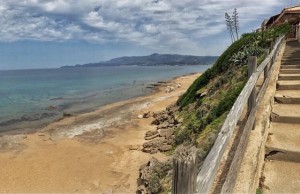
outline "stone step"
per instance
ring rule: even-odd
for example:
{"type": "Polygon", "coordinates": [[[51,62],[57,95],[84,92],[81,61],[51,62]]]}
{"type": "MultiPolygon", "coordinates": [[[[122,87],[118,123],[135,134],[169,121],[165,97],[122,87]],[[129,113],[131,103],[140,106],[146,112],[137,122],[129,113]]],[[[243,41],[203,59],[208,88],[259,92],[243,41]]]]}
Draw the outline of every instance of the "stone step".
{"type": "Polygon", "coordinates": [[[271,160],[276,160],[285,161],[296,162],[300,163],[300,124],[278,123],[272,123],[270,127],[270,130],[268,138],[266,145],[266,159],[271,160]]]}
{"type": "Polygon", "coordinates": [[[296,59],[300,59],[300,54],[298,53],[287,53],[283,54],[283,55],[281,60],[296,59]]]}
{"type": "Polygon", "coordinates": [[[281,69],[300,69],[300,64],[298,65],[283,65],[282,64],[281,69]]]}
{"type": "Polygon", "coordinates": [[[289,53],[291,54],[286,53],[284,55],[283,53],[282,60],[286,60],[295,58],[299,58],[300,54],[299,56],[299,53],[289,53]]]}
{"type": "Polygon", "coordinates": [[[265,177],[264,184],[263,194],[286,193],[290,193],[288,194],[295,193],[299,193],[300,189],[300,163],[287,162],[283,161],[279,161],[273,160],[275,161],[265,161],[264,170],[263,176],[265,177]]]}
{"type": "Polygon", "coordinates": [[[300,74],[300,69],[280,69],[280,73],[285,74],[300,74]]]}
{"type": "Polygon", "coordinates": [[[293,50],[291,51],[286,51],[283,53],[283,57],[287,55],[292,55],[296,57],[300,58],[300,53],[299,55],[300,51],[300,50],[295,51],[297,50],[293,50]]]}
{"type": "Polygon", "coordinates": [[[285,51],[283,52],[286,53],[295,53],[300,52],[300,49],[298,48],[294,48],[286,47],[285,51]]]}
{"type": "Polygon", "coordinates": [[[300,61],[282,61],[281,64],[284,65],[300,65],[300,61]]]}
{"type": "Polygon", "coordinates": [[[277,82],[277,90],[300,90],[300,80],[280,80],[278,81],[277,82]]]}
{"type": "Polygon", "coordinates": [[[300,93],[299,91],[291,90],[278,90],[277,92],[276,90],[275,97],[274,95],[275,100],[277,103],[286,104],[300,104],[300,93]]]}
{"type": "Polygon", "coordinates": [[[274,104],[272,107],[271,122],[281,123],[300,124],[300,105],[296,104],[274,104]]]}
{"type": "Polygon", "coordinates": [[[300,74],[279,74],[278,76],[278,80],[300,80],[300,74]]]}

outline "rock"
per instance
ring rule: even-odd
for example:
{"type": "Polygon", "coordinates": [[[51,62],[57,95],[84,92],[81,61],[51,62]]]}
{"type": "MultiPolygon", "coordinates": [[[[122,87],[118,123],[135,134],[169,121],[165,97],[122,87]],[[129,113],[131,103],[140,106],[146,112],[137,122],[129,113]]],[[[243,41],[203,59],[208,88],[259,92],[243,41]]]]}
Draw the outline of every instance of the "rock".
{"type": "Polygon", "coordinates": [[[151,153],[152,149],[151,147],[145,147],[141,150],[146,153],[151,153]]]}
{"type": "Polygon", "coordinates": [[[169,128],[165,129],[161,129],[159,135],[161,137],[165,137],[167,139],[171,138],[174,133],[174,130],[172,128],[169,128]]]}
{"type": "Polygon", "coordinates": [[[150,140],[155,138],[159,136],[159,133],[156,134],[152,136],[150,136],[143,138],[146,140],[150,140]]]}
{"type": "Polygon", "coordinates": [[[174,120],[171,116],[167,118],[169,119],[167,120],[169,124],[174,124],[174,120]]]}
{"type": "Polygon", "coordinates": [[[159,113],[155,112],[153,112],[152,115],[153,118],[156,118],[159,113]]]}
{"type": "Polygon", "coordinates": [[[184,119],[183,118],[179,118],[175,120],[179,123],[182,123],[184,119]]]}
{"type": "Polygon", "coordinates": [[[143,118],[149,118],[150,116],[150,111],[145,112],[143,114],[143,118]]]}
{"type": "Polygon", "coordinates": [[[143,146],[143,147],[142,151],[148,153],[150,153],[154,151],[152,150],[156,150],[160,147],[165,143],[168,142],[164,139],[166,138],[156,138],[158,139],[154,139],[144,143],[143,146]]]}
{"type": "Polygon", "coordinates": [[[163,129],[168,127],[169,125],[169,123],[167,122],[165,122],[161,124],[156,128],[159,129],[163,129]]]}
{"type": "Polygon", "coordinates": [[[174,143],[175,137],[176,136],[172,135],[173,136],[167,139],[166,140],[166,144],[171,145],[173,145],[175,142],[174,143]]]}
{"type": "Polygon", "coordinates": [[[139,148],[139,146],[137,145],[130,145],[129,148],[129,150],[138,150],[139,148]]]}
{"type": "Polygon", "coordinates": [[[208,93],[209,92],[205,91],[201,93],[200,96],[201,97],[203,97],[207,95],[208,93]]]}
{"type": "Polygon", "coordinates": [[[159,120],[156,119],[152,121],[151,124],[154,125],[159,125],[160,121],[159,123],[159,120]]]}
{"type": "Polygon", "coordinates": [[[146,132],[145,137],[148,137],[158,134],[158,131],[156,130],[150,130],[146,132]]]}
{"type": "Polygon", "coordinates": [[[170,93],[174,91],[176,89],[172,86],[167,86],[165,89],[165,93],[170,93]]]}
{"type": "Polygon", "coordinates": [[[145,185],[143,184],[142,184],[138,186],[137,190],[138,190],[140,194],[146,194],[147,190],[145,185]]]}
{"type": "Polygon", "coordinates": [[[47,110],[56,110],[58,108],[52,105],[51,105],[49,106],[48,106],[47,110]]]}
{"type": "Polygon", "coordinates": [[[66,117],[71,117],[73,115],[69,113],[63,113],[63,116],[66,117]]]}
{"type": "Polygon", "coordinates": [[[180,82],[179,84],[178,82],[176,85],[177,88],[180,88],[181,86],[180,82]]]}
{"type": "Polygon", "coordinates": [[[158,152],[158,149],[152,149],[150,153],[150,154],[154,154],[158,152]]]}
{"type": "Polygon", "coordinates": [[[171,161],[168,161],[164,163],[163,162],[159,162],[157,159],[152,157],[146,164],[141,166],[139,170],[139,177],[137,181],[137,193],[142,194],[162,193],[161,192],[162,186],[160,181],[158,178],[157,173],[167,174],[168,172],[172,170],[172,165],[171,161]]]}
{"type": "Polygon", "coordinates": [[[143,115],[138,115],[138,118],[141,119],[143,118],[143,115]]]}
{"type": "Polygon", "coordinates": [[[164,145],[160,147],[159,150],[163,152],[169,151],[172,150],[172,146],[170,145],[164,145]]]}

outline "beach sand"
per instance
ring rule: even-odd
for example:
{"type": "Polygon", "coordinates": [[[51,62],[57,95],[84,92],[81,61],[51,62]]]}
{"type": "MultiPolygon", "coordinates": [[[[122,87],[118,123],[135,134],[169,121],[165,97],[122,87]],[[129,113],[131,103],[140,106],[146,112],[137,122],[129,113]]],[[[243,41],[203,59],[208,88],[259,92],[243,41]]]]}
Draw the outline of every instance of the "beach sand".
{"type": "Polygon", "coordinates": [[[175,103],[179,96],[184,93],[191,84],[200,74],[195,74],[176,78],[163,85],[159,86],[158,91],[152,93],[146,96],[136,98],[104,106],[93,112],[67,117],[52,123],[44,128],[30,134],[4,135],[0,136],[0,193],[33,193],[49,192],[62,193],[135,193],[137,185],[138,171],[140,166],[148,161],[151,157],[155,157],[161,160],[166,160],[169,158],[165,154],[159,153],[151,155],[140,151],[142,145],[145,141],[144,138],[145,132],[156,127],[151,125],[152,118],[138,118],[144,111],[156,112],[164,110],[170,104],[175,103]],[[181,87],[172,92],[166,94],[165,89],[168,85],[175,85],[180,82],[181,87]]]}

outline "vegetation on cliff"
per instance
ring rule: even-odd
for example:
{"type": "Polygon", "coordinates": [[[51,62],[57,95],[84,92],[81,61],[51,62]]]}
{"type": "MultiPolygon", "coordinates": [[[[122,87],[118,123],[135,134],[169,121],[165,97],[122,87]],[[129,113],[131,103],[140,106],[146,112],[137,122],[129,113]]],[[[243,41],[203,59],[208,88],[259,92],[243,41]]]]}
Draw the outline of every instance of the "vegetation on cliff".
{"type": "Polygon", "coordinates": [[[261,32],[256,32],[245,34],[237,41],[232,44],[219,58],[214,65],[200,76],[190,87],[185,94],[181,96],[177,103],[181,110],[179,114],[183,119],[183,123],[182,127],[178,128],[176,132],[176,146],[185,142],[191,143],[203,150],[203,159],[212,145],[220,129],[225,118],[247,81],[247,60],[248,56],[258,56],[258,65],[263,61],[266,55],[270,52],[272,43],[280,36],[288,33],[290,27],[287,23],[261,32]]]}
{"type": "MultiPolygon", "coordinates": [[[[203,161],[211,148],[228,113],[247,81],[247,60],[248,56],[258,56],[258,64],[260,64],[271,50],[271,46],[279,36],[283,35],[288,33],[290,28],[289,24],[285,24],[280,26],[269,29],[262,32],[255,32],[242,35],[242,37],[231,45],[218,59],[215,64],[198,78],[194,82],[186,92],[180,98],[177,103],[179,110],[174,114],[182,121],[180,127],[175,128],[175,139],[174,148],[182,144],[187,145],[195,145],[199,150],[199,155],[200,161],[203,161]]],[[[170,182],[170,176],[160,177],[162,183],[170,182]]],[[[168,192],[168,188],[164,185],[161,192],[168,192]]],[[[164,175],[169,173],[160,173],[164,175]]]]}

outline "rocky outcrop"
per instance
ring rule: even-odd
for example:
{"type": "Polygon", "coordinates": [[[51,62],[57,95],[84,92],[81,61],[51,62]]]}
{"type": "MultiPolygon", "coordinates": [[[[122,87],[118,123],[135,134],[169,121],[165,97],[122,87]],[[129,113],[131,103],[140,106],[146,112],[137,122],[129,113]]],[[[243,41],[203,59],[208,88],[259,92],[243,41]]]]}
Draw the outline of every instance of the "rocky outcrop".
{"type": "Polygon", "coordinates": [[[152,172],[155,165],[159,162],[156,158],[152,157],[148,162],[140,167],[139,171],[138,186],[137,191],[138,189],[138,193],[143,194],[152,194],[152,190],[159,192],[160,188],[155,188],[157,187],[150,188],[151,184],[151,172],[152,172]]]}
{"type": "Polygon", "coordinates": [[[151,130],[146,132],[145,136],[145,140],[150,140],[143,144],[143,149],[141,150],[147,153],[154,154],[160,151],[160,152],[164,152],[169,151],[173,149],[174,139],[175,138],[174,133],[175,128],[179,126],[181,124],[180,123],[175,117],[176,106],[170,106],[165,110],[161,112],[155,113],[153,113],[153,117],[154,119],[152,123],[154,125],[156,125],[156,130],[151,130]]]}
{"type": "Polygon", "coordinates": [[[156,158],[152,157],[148,162],[140,167],[139,172],[139,177],[137,181],[138,184],[137,193],[142,194],[155,194],[163,192],[165,190],[165,186],[164,185],[161,181],[162,176],[167,174],[171,176],[167,176],[171,178],[172,170],[172,165],[171,161],[163,162],[158,161],[156,158]]]}

